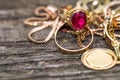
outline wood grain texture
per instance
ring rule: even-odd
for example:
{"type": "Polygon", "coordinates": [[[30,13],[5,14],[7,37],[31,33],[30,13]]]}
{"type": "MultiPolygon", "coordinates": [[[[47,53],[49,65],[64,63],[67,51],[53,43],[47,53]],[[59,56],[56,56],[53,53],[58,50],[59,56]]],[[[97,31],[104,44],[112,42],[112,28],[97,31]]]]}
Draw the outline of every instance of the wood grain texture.
{"type": "MultiPolygon", "coordinates": [[[[91,70],[83,66],[80,59],[81,55],[82,54],[77,54],[73,55],[63,54],[56,46],[54,42],[54,40],[52,40],[45,44],[35,44],[30,42],[27,38],[27,33],[33,28],[31,27],[29,28],[24,26],[23,21],[23,20],[27,18],[27,17],[34,16],[34,9],[39,6],[43,5],[45,6],[49,4],[55,4],[58,6],[64,6],[70,4],[75,5],[75,4],[77,0],[0,0],[0,80],[120,80],[120,65],[115,66],[111,69],[103,71],[99,71],[91,70]]],[[[108,48],[102,37],[94,36],[96,37],[94,40],[92,47],[101,47],[108,48]]],[[[46,30],[42,35],[46,35],[48,31],[46,30]]]]}

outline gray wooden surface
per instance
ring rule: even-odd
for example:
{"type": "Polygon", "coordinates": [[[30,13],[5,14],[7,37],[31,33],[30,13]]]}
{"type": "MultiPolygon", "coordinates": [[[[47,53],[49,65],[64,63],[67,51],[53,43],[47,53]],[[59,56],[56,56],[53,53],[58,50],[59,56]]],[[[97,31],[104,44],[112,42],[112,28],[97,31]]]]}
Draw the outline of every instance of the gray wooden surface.
{"type": "MultiPolygon", "coordinates": [[[[111,69],[104,71],[99,71],[91,70],[83,66],[80,59],[81,54],[77,54],[73,55],[63,54],[56,46],[54,42],[54,40],[52,40],[45,44],[35,44],[30,42],[27,38],[27,33],[33,28],[24,27],[23,20],[28,17],[33,16],[34,16],[34,12],[33,14],[35,8],[42,5],[55,4],[58,6],[64,6],[70,4],[75,5],[75,4],[77,0],[0,0],[0,80],[120,80],[120,65],[117,65],[111,69]]],[[[103,47],[108,48],[102,37],[94,36],[96,37],[94,40],[92,47],[103,47]]],[[[43,34],[43,35],[47,33],[47,31],[46,30],[43,34]]]]}

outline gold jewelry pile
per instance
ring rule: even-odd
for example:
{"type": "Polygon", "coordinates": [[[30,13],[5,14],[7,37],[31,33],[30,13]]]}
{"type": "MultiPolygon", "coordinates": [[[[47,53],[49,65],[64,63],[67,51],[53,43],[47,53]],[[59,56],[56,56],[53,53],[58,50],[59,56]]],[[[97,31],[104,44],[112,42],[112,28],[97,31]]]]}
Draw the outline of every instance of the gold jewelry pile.
{"type": "Polygon", "coordinates": [[[35,11],[35,15],[38,17],[32,17],[25,20],[24,19],[24,24],[28,26],[36,26],[28,33],[29,40],[35,43],[45,43],[49,41],[53,36],[55,41],[55,42],[58,47],[59,48],[66,53],[70,53],[74,54],[75,53],[79,53],[84,51],[81,58],[82,63],[87,67],[91,69],[100,70],[105,70],[110,68],[117,64],[120,64],[120,43],[117,39],[116,37],[120,37],[120,35],[114,33],[115,30],[120,30],[120,5],[120,1],[114,1],[110,2],[110,0],[106,0],[102,1],[98,0],[84,0],[83,2],[79,1],[77,2],[75,7],[73,7],[70,5],[69,5],[65,7],[58,8],[55,6],[50,6],[44,7],[42,6],[38,7],[35,11]],[[59,42],[57,37],[59,32],[60,32],[68,34],[75,35],[77,43],[77,45],[80,47],[78,48],[66,48],[62,46],[59,42]],[[100,36],[104,37],[106,42],[111,48],[111,50],[104,48],[99,48],[89,49],[94,39],[94,34],[100,36]],[[43,40],[38,40],[33,38],[33,34],[49,27],[51,27],[51,29],[49,33],[45,39],[43,40]],[[83,43],[86,37],[89,37],[89,40],[87,40],[87,44],[85,44],[83,43]],[[88,8],[88,3],[91,3],[88,8]],[[116,7],[113,9],[114,6],[119,6],[117,7],[116,7]],[[95,27],[91,28],[91,26],[92,25],[95,27]]]}

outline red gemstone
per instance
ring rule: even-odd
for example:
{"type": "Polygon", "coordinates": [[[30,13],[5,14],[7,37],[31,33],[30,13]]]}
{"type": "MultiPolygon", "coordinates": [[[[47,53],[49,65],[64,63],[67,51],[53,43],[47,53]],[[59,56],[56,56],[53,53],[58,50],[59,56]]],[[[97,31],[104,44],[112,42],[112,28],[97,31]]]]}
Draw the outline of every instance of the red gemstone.
{"type": "Polygon", "coordinates": [[[83,29],[86,24],[87,20],[86,18],[86,14],[82,11],[77,11],[79,12],[74,13],[71,18],[72,25],[73,29],[78,30],[79,30],[83,29]]]}

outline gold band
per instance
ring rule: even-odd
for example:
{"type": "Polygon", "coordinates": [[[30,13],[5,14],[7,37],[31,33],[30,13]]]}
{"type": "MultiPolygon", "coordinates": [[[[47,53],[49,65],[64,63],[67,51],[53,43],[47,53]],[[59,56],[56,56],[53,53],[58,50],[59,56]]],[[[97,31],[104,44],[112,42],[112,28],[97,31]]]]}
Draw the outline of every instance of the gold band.
{"type": "MultiPolygon", "coordinates": [[[[66,53],[77,53],[82,51],[86,49],[92,44],[94,36],[93,37],[93,32],[91,31],[89,27],[84,27],[87,28],[90,33],[92,38],[91,39],[91,40],[88,45],[80,49],[72,50],[64,48],[58,43],[57,39],[57,35],[61,27],[63,27],[64,23],[60,22],[62,23],[59,23],[57,27],[58,27],[55,32],[55,36],[54,37],[56,45],[63,51],[66,53]]],[[[82,34],[82,33],[81,32],[81,34],[82,34]]],[[[79,35],[78,34],[78,36],[79,36],[79,35]]]]}

